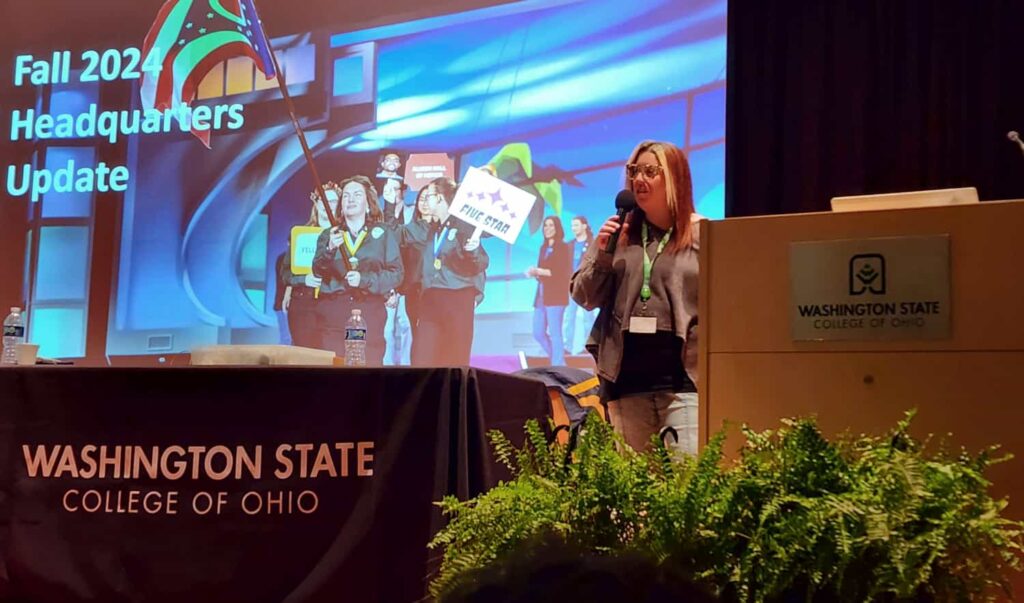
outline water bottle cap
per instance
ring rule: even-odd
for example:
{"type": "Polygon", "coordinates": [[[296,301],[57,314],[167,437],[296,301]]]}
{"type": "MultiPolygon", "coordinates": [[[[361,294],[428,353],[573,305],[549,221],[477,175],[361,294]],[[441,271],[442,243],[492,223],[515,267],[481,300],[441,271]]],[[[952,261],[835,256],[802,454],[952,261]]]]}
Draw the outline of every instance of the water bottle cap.
{"type": "Polygon", "coordinates": [[[361,310],[359,309],[353,309],[352,312],[352,314],[356,316],[360,316],[361,314],[361,310]]]}
{"type": "Polygon", "coordinates": [[[21,311],[20,307],[11,307],[10,309],[11,313],[15,314],[19,314],[21,311]]]}

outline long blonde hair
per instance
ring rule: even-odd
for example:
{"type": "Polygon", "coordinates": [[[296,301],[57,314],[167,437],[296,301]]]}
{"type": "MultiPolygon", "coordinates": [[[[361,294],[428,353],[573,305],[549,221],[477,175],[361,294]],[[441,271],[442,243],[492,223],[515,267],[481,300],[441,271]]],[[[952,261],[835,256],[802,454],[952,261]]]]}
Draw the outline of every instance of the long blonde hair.
{"type": "MultiPolygon", "coordinates": [[[[310,194],[310,199],[312,203],[311,212],[309,219],[306,226],[320,226],[317,213],[318,206],[322,203],[320,199],[319,191],[315,189],[310,194]]],[[[337,213],[337,209],[341,202],[341,189],[338,184],[332,181],[323,184],[324,195],[333,190],[337,196],[334,215],[337,213]]],[[[329,207],[329,199],[328,202],[328,213],[331,213],[329,207]]]]}
{"type": "MultiPolygon", "coordinates": [[[[691,171],[686,155],[677,147],[669,142],[645,140],[634,148],[627,163],[632,164],[637,163],[639,156],[646,152],[652,152],[663,169],[666,191],[666,200],[671,218],[674,224],[673,236],[668,251],[676,252],[693,245],[693,229],[691,218],[695,212],[691,171]]],[[[626,173],[626,186],[631,192],[633,185],[632,180],[626,173]]],[[[639,232],[638,228],[630,231],[639,232]]]]}

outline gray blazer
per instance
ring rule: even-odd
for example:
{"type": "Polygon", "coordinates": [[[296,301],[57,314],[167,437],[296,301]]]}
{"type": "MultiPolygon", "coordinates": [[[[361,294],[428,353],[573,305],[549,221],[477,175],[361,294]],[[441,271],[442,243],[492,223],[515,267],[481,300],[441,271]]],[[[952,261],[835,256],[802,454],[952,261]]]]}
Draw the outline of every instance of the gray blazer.
{"type": "MultiPolygon", "coordinates": [[[[596,308],[602,309],[588,339],[587,348],[595,358],[598,376],[613,382],[617,379],[621,365],[624,332],[628,329],[628,317],[632,315],[634,304],[638,302],[643,276],[643,248],[639,243],[628,244],[623,240],[618,245],[613,256],[591,245],[569,283],[571,296],[578,304],[589,310],[596,308]]],[[[676,334],[684,340],[682,362],[690,379],[697,385],[698,264],[699,243],[698,236],[698,224],[693,222],[693,245],[676,253],[665,252],[658,262],[672,261],[673,265],[666,288],[671,308],[671,323],[676,334]]]]}

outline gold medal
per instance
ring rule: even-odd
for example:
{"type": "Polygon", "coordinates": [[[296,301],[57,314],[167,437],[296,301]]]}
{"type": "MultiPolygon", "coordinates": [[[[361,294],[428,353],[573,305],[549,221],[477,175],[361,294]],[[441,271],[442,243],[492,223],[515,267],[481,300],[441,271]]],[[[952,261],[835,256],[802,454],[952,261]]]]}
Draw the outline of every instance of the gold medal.
{"type": "Polygon", "coordinates": [[[434,261],[433,265],[435,269],[436,270],[440,270],[442,265],[441,259],[437,257],[434,261]]]}

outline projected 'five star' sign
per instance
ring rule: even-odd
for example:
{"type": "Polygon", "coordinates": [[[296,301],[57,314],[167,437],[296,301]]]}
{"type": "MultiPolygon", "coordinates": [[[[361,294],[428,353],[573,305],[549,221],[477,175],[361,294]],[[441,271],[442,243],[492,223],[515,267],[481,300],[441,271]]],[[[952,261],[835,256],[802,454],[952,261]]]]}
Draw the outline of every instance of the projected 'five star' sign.
{"type": "Polygon", "coordinates": [[[500,189],[498,189],[493,192],[479,191],[471,194],[471,196],[475,196],[479,202],[489,202],[492,207],[496,207],[501,210],[511,218],[514,219],[517,217],[515,212],[505,200],[502,197],[500,189]]]}
{"type": "Polygon", "coordinates": [[[474,235],[487,234],[494,236],[510,244],[514,244],[518,235],[531,212],[537,200],[536,196],[498,179],[486,171],[471,167],[459,187],[449,210],[452,216],[466,223],[474,229],[474,235]]]}

